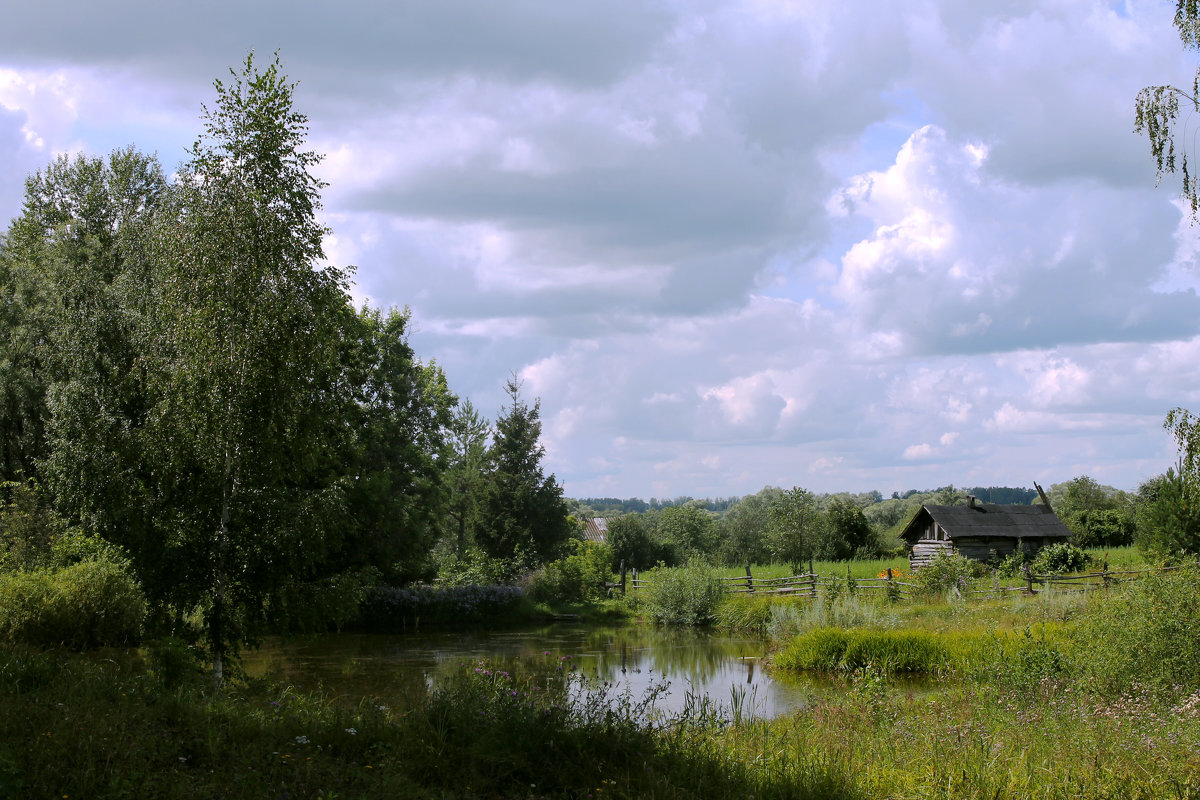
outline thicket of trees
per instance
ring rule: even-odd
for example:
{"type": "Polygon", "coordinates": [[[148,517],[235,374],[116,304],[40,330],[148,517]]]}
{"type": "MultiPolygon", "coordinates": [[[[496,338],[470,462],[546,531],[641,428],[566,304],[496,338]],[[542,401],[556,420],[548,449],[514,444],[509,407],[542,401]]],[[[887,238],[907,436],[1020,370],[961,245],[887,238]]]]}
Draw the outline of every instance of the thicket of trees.
{"type": "MultiPolygon", "coordinates": [[[[733,501],[722,514],[709,510],[707,501],[693,500],[683,505],[612,516],[607,523],[615,560],[643,569],[660,562],[673,566],[697,558],[729,566],[750,563],[786,563],[798,569],[809,560],[844,560],[904,552],[899,534],[923,504],[962,505],[971,494],[983,502],[1007,504],[1041,503],[1037,490],[1017,487],[975,487],[964,490],[951,485],[932,490],[897,492],[885,499],[877,492],[818,495],[797,486],[788,491],[774,486],[733,501]]],[[[1074,533],[1074,543],[1081,547],[1117,547],[1135,543],[1161,556],[1200,552],[1200,454],[1200,418],[1178,408],[1168,416],[1166,425],[1180,442],[1180,460],[1176,467],[1146,481],[1135,494],[1119,490],[1084,475],[1050,486],[1046,493],[1055,512],[1074,533]]],[[[594,507],[572,500],[578,516],[599,516],[594,507]]],[[[610,507],[635,505],[627,499],[610,507]]]]}
{"type": "Polygon", "coordinates": [[[203,131],[171,180],[154,157],[126,148],[107,157],[62,157],[28,179],[23,210],[0,241],[0,478],[10,489],[0,514],[0,569],[26,569],[34,552],[48,565],[56,534],[25,542],[28,531],[72,531],[119,548],[123,564],[137,577],[159,629],[184,631],[198,618],[218,675],[227,654],[265,628],[328,624],[365,585],[433,576],[439,552],[535,565],[559,555],[574,530],[555,477],[543,474],[538,405],[526,403],[515,380],[508,385],[510,402],[492,426],[453,395],[439,366],[420,360],[408,343],[408,313],[351,306],[347,271],[325,264],[316,153],[305,149],[306,118],[293,108],[293,89],[275,61],[262,70],[250,56],[241,72],[216,83],[216,101],[202,116],[203,131]],[[51,515],[55,525],[25,523],[51,515]]]}

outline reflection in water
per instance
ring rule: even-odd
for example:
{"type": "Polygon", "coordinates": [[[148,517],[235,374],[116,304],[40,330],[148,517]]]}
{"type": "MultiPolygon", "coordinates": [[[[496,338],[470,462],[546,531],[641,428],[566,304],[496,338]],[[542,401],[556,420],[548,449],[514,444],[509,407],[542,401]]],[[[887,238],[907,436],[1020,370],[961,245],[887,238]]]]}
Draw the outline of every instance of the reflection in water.
{"type": "Polygon", "coordinates": [[[760,640],[690,631],[660,630],[641,626],[599,627],[574,624],[557,624],[533,630],[513,631],[463,631],[384,635],[340,634],[270,642],[260,650],[246,654],[246,671],[255,676],[267,675],[304,689],[319,685],[352,701],[367,695],[390,698],[394,704],[422,694],[468,663],[482,661],[512,671],[550,664],[573,665],[585,674],[613,684],[616,690],[637,699],[665,681],[670,685],[657,704],[662,711],[679,711],[686,703],[688,694],[708,697],[714,704],[739,706],[741,713],[772,717],[803,706],[808,693],[806,684],[786,682],[767,674],[759,663],[765,648],[760,640]]]}

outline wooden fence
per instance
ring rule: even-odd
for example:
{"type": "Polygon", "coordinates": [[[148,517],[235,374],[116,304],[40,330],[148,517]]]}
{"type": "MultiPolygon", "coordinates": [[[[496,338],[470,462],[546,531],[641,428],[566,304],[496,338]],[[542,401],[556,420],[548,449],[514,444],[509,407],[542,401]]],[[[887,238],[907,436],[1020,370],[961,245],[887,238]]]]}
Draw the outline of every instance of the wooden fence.
{"type": "MultiPolygon", "coordinates": [[[[911,598],[919,587],[915,584],[898,580],[890,568],[885,577],[863,578],[835,575],[818,575],[810,568],[809,572],[781,578],[755,578],[748,564],[745,575],[718,578],[734,593],[817,597],[821,590],[827,592],[837,584],[838,591],[846,593],[881,591],[894,600],[911,598]]],[[[963,598],[980,599],[1000,597],[1010,593],[1034,595],[1047,590],[1061,594],[1078,593],[1110,588],[1122,582],[1145,574],[1178,570],[1179,566],[1159,567],[1136,570],[1110,570],[1106,561],[1100,571],[1068,575],[1041,575],[1030,572],[1027,564],[1019,586],[1002,585],[998,577],[994,578],[992,587],[974,588],[969,584],[960,585],[959,592],[963,598]]],[[[627,581],[622,570],[622,582],[609,586],[626,591],[626,582],[631,591],[636,592],[650,588],[651,582],[640,577],[637,570],[633,570],[627,581]]]]}
{"type": "MultiPolygon", "coordinates": [[[[898,580],[888,568],[886,577],[868,578],[859,578],[836,576],[822,576],[811,571],[792,576],[776,578],[754,578],[748,565],[745,576],[719,577],[731,593],[817,597],[820,589],[828,590],[835,584],[839,585],[841,591],[848,592],[882,590],[892,598],[905,598],[910,596],[916,585],[898,580]]],[[[651,582],[639,577],[637,570],[633,570],[627,585],[634,592],[649,588],[651,582]]],[[[614,584],[614,589],[622,584],[614,584]]]]}

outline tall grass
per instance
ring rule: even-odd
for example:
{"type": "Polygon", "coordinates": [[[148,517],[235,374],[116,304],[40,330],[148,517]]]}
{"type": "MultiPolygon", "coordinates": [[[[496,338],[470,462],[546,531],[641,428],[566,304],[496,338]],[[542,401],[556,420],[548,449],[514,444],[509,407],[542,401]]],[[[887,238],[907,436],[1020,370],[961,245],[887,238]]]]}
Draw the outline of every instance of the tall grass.
{"type": "Polygon", "coordinates": [[[452,684],[400,707],[394,698],[365,698],[356,705],[257,681],[215,695],[187,683],[169,690],[134,659],[91,659],[25,651],[0,652],[0,797],[209,798],[423,798],[660,797],[859,798],[851,772],[836,758],[811,759],[801,751],[770,758],[766,767],[727,745],[724,720],[703,710],[681,717],[656,717],[652,725],[638,700],[617,701],[550,663],[538,671],[514,676],[482,664],[466,667],[452,684]]]}
{"type": "MultiPolygon", "coordinates": [[[[905,556],[891,558],[842,561],[813,561],[813,567],[816,575],[846,577],[848,567],[851,577],[858,579],[876,578],[890,567],[895,572],[909,572],[909,562],[905,556]]],[[[752,575],[755,580],[765,580],[792,576],[793,572],[789,564],[756,564],[751,567],[752,575]]],[[[719,576],[731,578],[745,577],[745,566],[739,567],[721,567],[717,569],[719,576]]],[[[648,580],[653,580],[658,571],[649,571],[643,576],[648,580]]],[[[808,562],[804,562],[803,572],[808,573],[808,562]]]]}
{"type": "Polygon", "coordinates": [[[845,672],[871,667],[885,673],[913,673],[938,674],[949,666],[949,653],[936,636],[922,631],[845,630],[838,628],[820,628],[796,637],[775,656],[774,663],[780,669],[800,671],[845,672]]]}

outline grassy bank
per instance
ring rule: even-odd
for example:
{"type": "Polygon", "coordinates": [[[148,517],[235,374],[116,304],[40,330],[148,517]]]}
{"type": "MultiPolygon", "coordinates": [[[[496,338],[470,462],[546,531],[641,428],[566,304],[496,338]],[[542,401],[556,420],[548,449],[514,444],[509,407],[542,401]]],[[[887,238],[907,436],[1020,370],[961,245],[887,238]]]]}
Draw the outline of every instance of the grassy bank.
{"type": "Polygon", "coordinates": [[[731,720],[702,703],[674,719],[648,724],[636,697],[609,705],[602,686],[585,703],[570,704],[567,689],[576,678],[563,678],[553,662],[524,675],[509,675],[481,665],[466,668],[447,690],[415,698],[373,697],[349,707],[319,693],[302,693],[267,682],[246,682],[214,695],[195,677],[173,686],[137,658],[115,653],[87,656],[7,651],[0,655],[0,797],[343,798],[465,797],[1096,798],[1196,797],[1200,790],[1200,696],[1169,697],[1136,691],[1105,696],[1068,683],[1044,680],[1018,687],[995,683],[959,684],[915,694],[878,671],[861,669],[802,712],[772,721],[731,720]]]}
{"type": "Polygon", "coordinates": [[[355,708],[265,682],[247,682],[213,695],[193,680],[173,687],[137,659],[5,651],[0,657],[3,697],[0,706],[0,798],[112,797],[230,798],[565,797],[855,797],[842,765],[796,752],[781,755],[764,771],[725,744],[724,725],[703,707],[686,716],[647,725],[636,701],[610,706],[599,686],[587,701],[571,703],[568,689],[577,680],[553,665],[520,677],[480,667],[466,668],[452,686],[421,698],[406,698],[405,712],[393,698],[366,698],[355,708]]]}
{"type": "Polygon", "coordinates": [[[1056,594],[982,602],[883,603],[845,594],[831,601],[737,597],[723,605],[760,618],[778,643],[777,667],[820,671],[835,677],[802,711],[771,721],[745,719],[700,700],[671,719],[650,713],[647,698],[612,697],[603,685],[586,690],[565,662],[552,655],[514,675],[483,664],[466,666],[440,689],[396,697],[367,697],[356,703],[263,681],[243,681],[213,693],[202,673],[168,647],[147,658],[126,650],[84,655],[0,649],[0,798],[124,797],[229,798],[436,797],[1125,798],[1200,797],[1200,643],[1200,584],[1194,571],[1140,579],[1110,593],[1056,594]],[[933,679],[917,687],[894,676],[903,671],[931,674],[933,679]]]}

